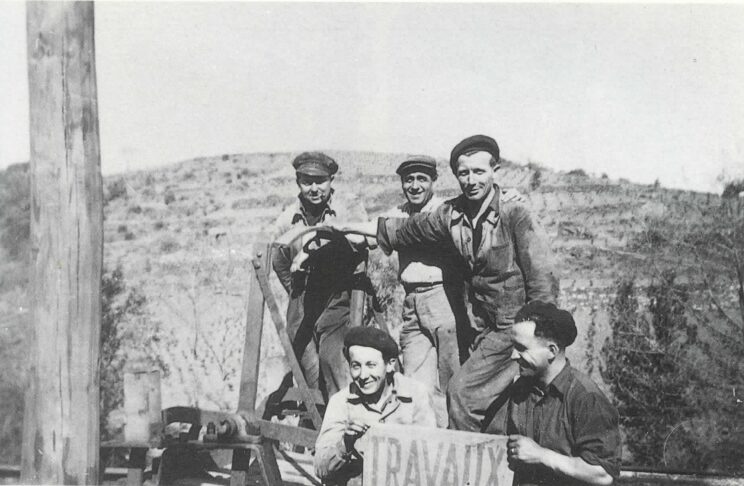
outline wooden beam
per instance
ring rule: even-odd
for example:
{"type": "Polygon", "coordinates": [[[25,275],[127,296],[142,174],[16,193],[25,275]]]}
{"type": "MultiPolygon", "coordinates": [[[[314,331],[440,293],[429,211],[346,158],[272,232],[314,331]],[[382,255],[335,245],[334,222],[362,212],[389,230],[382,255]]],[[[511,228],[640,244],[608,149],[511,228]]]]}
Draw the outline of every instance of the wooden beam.
{"type": "Polygon", "coordinates": [[[258,243],[253,246],[257,251],[255,259],[254,270],[255,274],[248,292],[248,300],[246,314],[246,329],[244,342],[243,355],[238,407],[239,410],[254,410],[256,405],[258,384],[261,345],[265,307],[265,301],[256,275],[260,272],[268,276],[269,272],[271,246],[267,243],[258,243]]]}
{"type": "Polygon", "coordinates": [[[99,411],[100,295],[103,217],[94,50],[94,11],[92,2],[28,2],[27,7],[27,44],[30,108],[31,157],[30,162],[31,199],[31,308],[34,337],[30,351],[30,376],[26,398],[22,450],[22,482],[41,484],[97,484],[99,468],[99,411]]]}

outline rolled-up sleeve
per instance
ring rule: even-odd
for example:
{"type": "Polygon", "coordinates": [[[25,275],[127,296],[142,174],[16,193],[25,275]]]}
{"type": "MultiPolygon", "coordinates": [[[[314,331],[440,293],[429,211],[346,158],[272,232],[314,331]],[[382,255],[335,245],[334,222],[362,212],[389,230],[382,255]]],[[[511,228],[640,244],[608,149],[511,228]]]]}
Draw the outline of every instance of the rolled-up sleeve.
{"type": "Polygon", "coordinates": [[[344,458],[345,448],[343,437],[346,426],[346,396],[341,392],[332,396],[328,403],[319,435],[316,441],[316,449],[314,459],[316,475],[322,480],[330,477],[344,469],[351,466],[352,462],[348,461],[344,458]]]}
{"type": "Polygon", "coordinates": [[[287,293],[290,293],[292,280],[291,271],[292,257],[290,247],[286,245],[273,244],[272,247],[272,266],[280,282],[287,293]]]}
{"type": "Polygon", "coordinates": [[[441,206],[432,212],[415,214],[407,218],[386,218],[382,217],[378,219],[377,240],[380,247],[388,256],[392,251],[419,245],[438,244],[451,238],[449,226],[451,208],[446,204],[441,206]]]}
{"type": "Polygon", "coordinates": [[[514,222],[513,227],[517,263],[523,275],[527,301],[538,300],[555,303],[558,293],[558,280],[555,274],[555,261],[546,233],[525,206],[518,204],[513,209],[512,217],[514,222]]]}
{"type": "Polygon", "coordinates": [[[621,442],[619,430],[619,419],[617,411],[611,405],[606,398],[591,394],[584,395],[578,404],[576,418],[573,428],[574,433],[576,454],[589,464],[594,465],[599,465],[614,478],[619,478],[621,453],[621,442]]]}

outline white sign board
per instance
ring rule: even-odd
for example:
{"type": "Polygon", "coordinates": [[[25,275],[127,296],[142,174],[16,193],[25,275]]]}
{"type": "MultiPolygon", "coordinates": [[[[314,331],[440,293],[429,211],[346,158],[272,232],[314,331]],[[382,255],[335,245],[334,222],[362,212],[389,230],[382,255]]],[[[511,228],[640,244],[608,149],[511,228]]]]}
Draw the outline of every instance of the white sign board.
{"type": "Polygon", "coordinates": [[[364,461],[363,486],[512,486],[513,472],[508,468],[506,451],[507,437],[414,426],[381,424],[371,427],[367,433],[368,439],[364,461]]]}

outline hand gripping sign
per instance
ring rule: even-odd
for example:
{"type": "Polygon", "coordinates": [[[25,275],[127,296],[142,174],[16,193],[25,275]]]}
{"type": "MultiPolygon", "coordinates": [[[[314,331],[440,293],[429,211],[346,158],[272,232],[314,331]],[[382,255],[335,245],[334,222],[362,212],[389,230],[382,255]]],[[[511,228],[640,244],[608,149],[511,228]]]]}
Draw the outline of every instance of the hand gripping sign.
{"type": "Polygon", "coordinates": [[[427,486],[461,485],[478,486],[512,486],[513,472],[509,469],[507,461],[507,437],[424,427],[381,424],[370,428],[366,435],[367,444],[364,458],[363,481],[364,486],[402,486],[406,485],[427,486]]]}

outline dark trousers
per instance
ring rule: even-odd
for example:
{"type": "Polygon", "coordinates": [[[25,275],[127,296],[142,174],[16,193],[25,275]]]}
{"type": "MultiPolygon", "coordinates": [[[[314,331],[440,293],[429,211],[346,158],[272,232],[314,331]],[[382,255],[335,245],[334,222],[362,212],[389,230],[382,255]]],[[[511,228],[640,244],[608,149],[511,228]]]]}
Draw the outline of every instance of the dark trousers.
{"type": "Polygon", "coordinates": [[[296,355],[299,361],[309,387],[320,389],[326,400],[339,390],[349,385],[351,379],[347,362],[343,354],[343,341],[350,324],[350,289],[332,292],[306,292],[290,298],[287,315],[288,331],[296,355]]]}
{"type": "Polygon", "coordinates": [[[480,342],[467,360],[450,380],[447,395],[450,429],[479,432],[489,407],[512,382],[519,372],[519,365],[511,359],[512,349],[512,342],[509,330],[496,330],[488,328],[479,336],[480,342]]]}

